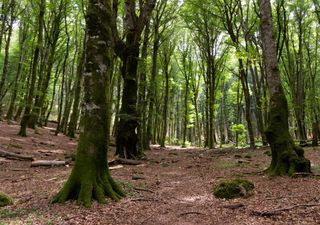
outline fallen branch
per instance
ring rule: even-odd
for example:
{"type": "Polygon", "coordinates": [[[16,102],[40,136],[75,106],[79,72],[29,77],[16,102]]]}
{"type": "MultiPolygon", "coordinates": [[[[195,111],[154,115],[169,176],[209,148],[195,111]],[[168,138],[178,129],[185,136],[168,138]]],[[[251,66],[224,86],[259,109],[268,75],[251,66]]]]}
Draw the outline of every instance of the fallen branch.
{"type": "Polygon", "coordinates": [[[192,214],[203,215],[207,215],[205,214],[200,212],[194,211],[189,211],[191,212],[186,212],[179,214],[180,216],[192,214]]]}
{"type": "Polygon", "coordinates": [[[8,159],[19,160],[24,160],[31,161],[35,160],[33,156],[18,154],[10,152],[4,151],[5,150],[0,150],[0,156],[8,159]]]}
{"type": "Polygon", "coordinates": [[[123,168],[123,166],[121,165],[115,165],[117,166],[113,166],[109,167],[109,170],[113,170],[123,168]]]}
{"type": "Polygon", "coordinates": [[[139,160],[129,159],[121,158],[117,158],[108,162],[109,167],[114,166],[119,164],[128,165],[139,165],[143,164],[143,162],[139,160]]]}
{"type": "Polygon", "coordinates": [[[158,199],[146,198],[137,198],[135,199],[131,199],[131,201],[151,201],[158,202],[162,202],[162,201],[158,199]]]}
{"type": "Polygon", "coordinates": [[[140,188],[135,187],[134,190],[139,191],[143,191],[147,192],[154,193],[154,191],[148,189],[140,188]]]}
{"type": "Polygon", "coordinates": [[[300,204],[289,207],[283,208],[273,210],[259,211],[252,210],[251,213],[252,215],[261,216],[270,216],[277,215],[284,211],[288,211],[294,209],[294,208],[303,207],[315,207],[320,206],[320,204],[300,204]]]}
{"type": "Polygon", "coordinates": [[[47,166],[52,166],[50,167],[57,166],[65,166],[66,164],[66,162],[65,161],[49,160],[35,160],[37,161],[33,161],[31,164],[31,167],[47,166]]]}
{"type": "Polygon", "coordinates": [[[236,203],[238,204],[227,205],[221,206],[224,208],[231,209],[235,209],[240,208],[245,206],[245,205],[241,203],[236,203]]]}

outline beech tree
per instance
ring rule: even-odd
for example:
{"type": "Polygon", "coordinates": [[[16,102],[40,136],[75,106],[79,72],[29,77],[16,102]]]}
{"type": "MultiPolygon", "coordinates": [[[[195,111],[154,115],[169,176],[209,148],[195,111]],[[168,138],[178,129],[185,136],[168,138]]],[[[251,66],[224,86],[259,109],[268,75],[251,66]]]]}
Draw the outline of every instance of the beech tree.
{"type": "MultiPolygon", "coordinates": [[[[125,41],[123,42],[118,38],[116,41],[115,51],[122,61],[121,73],[124,81],[122,99],[122,104],[119,115],[120,119],[117,129],[116,142],[117,147],[116,154],[124,158],[136,158],[140,157],[140,153],[138,150],[138,136],[136,132],[136,129],[139,124],[139,117],[137,114],[137,73],[140,48],[141,36],[148,20],[150,20],[151,12],[155,6],[156,0],[139,1],[139,4],[134,0],[125,0],[125,6],[124,25],[125,41]],[[139,6],[139,15],[137,8],[139,6]]],[[[115,5],[118,3],[115,0],[115,5]]]]}
{"type": "Polygon", "coordinates": [[[112,178],[109,171],[107,161],[107,154],[109,134],[109,122],[108,118],[109,110],[109,95],[110,81],[113,65],[113,38],[111,25],[113,18],[111,1],[107,0],[89,0],[86,16],[86,26],[87,34],[84,70],[84,91],[83,114],[81,118],[82,127],[79,141],[77,149],[76,161],[70,176],[58,194],[54,197],[53,202],[61,203],[69,199],[76,199],[78,203],[84,204],[84,206],[89,207],[93,198],[101,203],[105,202],[105,195],[114,200],[118,200],[125,195],[122,190],[112,178]]]}
{"type": "Polygon", "coordinates": [[[261,29],[263,48],[263,53],[266,70],[267,82],[270,93],[269,125],[266,131],[266,135],[272,151],[272,159],[271,164],[268,169],[268,172],[272,175],[291,175],[297,172],[311,172],[310,165],[310,161],[304,157],[304,151],[302,148],[295,145],[289,132],[288,117],[288,106],[285,94],[281,82],[279,69],[277,59],[277,54],[274,35],[270,0],[259,0],[259,4],[261,20],[261,29]]]}

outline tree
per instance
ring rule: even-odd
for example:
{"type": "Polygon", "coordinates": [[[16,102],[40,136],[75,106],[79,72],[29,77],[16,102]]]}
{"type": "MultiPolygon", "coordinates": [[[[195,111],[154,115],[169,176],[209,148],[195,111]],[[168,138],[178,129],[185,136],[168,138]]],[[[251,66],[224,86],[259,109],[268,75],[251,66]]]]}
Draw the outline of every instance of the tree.
{"type": "Polygon", "coordinates": [[[277,59],[277,55],[274,35],[270,0],[259,0],[259,4],[261,20],[261,31],[263,46],[263,53],[267,77],[267,82],[270,93],[269,125],[266,131],[266,135],[272,151],[272,159],[271,164],[268,169],[268,172],[272,175],[291,175],[297,172],[310,172],[310,161],[304,157],[304,152],[302,148],[295,145],[289,132],[288,119],[288,106],[281,82],[277,59]]]}
{"type": "Polygon", "coordinates": [[[69,199],[77,199],[77,203],[82,203],[85,207],[90,207],[93,198],[100,202],[104,204],[106,195],[114,200],[118,200],[125,195],[121,189],[112,178],[109,171],[107,161],[107,154],[109,134],[109,119],[108,121],[109,108],[107,100],[109,96],[110,81],[112,72],[113,54],[113,44],[111,22],[113,18],[111,4],[112,1],[106,0],[90,0],[88,4],[86,19],[86,26],[87,34],[84,73],[84,103],[83,114],[81,120],[83,126],[78,145],[75,164],[69,178],[60,191],[54,198],[52,202],[63,202],[69,199]]]}
{"type": "Polygon", "coordinates": [[[36,81],[38,72],[37,69],[39,63],[39,59],[42,48],[43,42],[44,17],[45,16],[46,2],[45,0],[41,0],[39,3],[38,25],[37,28],[37,43],[34,52],[33,59],[32,68],[30,76],[30,83],[27,95],[26,104],[23,116],[20,123],[20,128],[19,135],[22,136],[26,136],[26,130],[29,120],[31,117],[31,113],[35,91],[36,81]]]}
{"type": "Polygon", "coordinates": [[[136,131],[136,129],[139,124],[139,118],[137,114],[137,74],[141,37],[143,31],[148,20],[150,20],[151,12],[155,6],[156,0],[139,1],[139,16],[138,13],[136,1],[132,0],[126,0],[125,3],[124,29],[125,37],[125,43],[118,38],[116,40],[115,51],[122,61],[121,73],[124,81],[122,99],[122,104],[119,115],[120,119],[117,129],[116,140],[116,148],[117,146],[116,154],[124,158],[136,158],[140,157],[140,153],[137,148],[138,138],[136,131]]]}

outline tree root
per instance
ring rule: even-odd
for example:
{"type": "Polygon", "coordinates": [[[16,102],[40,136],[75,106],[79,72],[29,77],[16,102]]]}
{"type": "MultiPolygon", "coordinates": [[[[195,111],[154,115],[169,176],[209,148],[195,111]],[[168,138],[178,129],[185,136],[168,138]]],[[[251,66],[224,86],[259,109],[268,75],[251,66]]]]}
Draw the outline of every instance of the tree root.
{"type": "Polygon", "coordinates": [[[77,200],[77,203],[85,206],[86,207],[90,207],[92,203],[92,199],[93,199],[100,203],[106,203],[106,197],[108,197],[115,201],[119,201],[125,195],[120,187],[111,177],[107,172],[103,178],[89,179],[85,179],[84,177],[79,179],[75,179],[75,176],[71,176],[59,193],[52,199],[51,203],[62,203],[70,199],[77,200]]]}

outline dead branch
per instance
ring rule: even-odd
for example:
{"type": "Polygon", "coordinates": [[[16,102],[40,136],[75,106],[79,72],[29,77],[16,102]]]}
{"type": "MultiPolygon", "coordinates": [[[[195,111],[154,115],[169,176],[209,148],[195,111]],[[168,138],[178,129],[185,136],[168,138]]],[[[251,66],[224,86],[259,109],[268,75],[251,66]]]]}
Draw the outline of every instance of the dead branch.
{"type": "Polygon", "coordinates": [[[236,203],[238,204],[227,205],[221,206],[224,208],[231,209],[235,209],[240,208],[246,206],[242,203],[236,203]]]}
{"type": "Polygon", "coordinates": [[[117,165],[115,166],[109,167],[109,170],[113,170],[123,168],[123,166],[121,165],[117,165]]]}
{"type": "Polygon", "coordinates": [[[158,202],[162,202],[162,201],[158,199],[148,198],[137,198],[135,199],[131,199],[131,201],[151,201],[158,202]]]}
{"type": "Polygon", "coordinates": [[[26,155],[13,153],[12,152],[8,152],[3,150],[0,150],[0,156],[8,159],[19,160],[24,160],[31,161],[35,160],[33,156],[26,155]]]}
{"type": "Polygon", "coordinates": [[[51,167],[56,166],[65,166],[66,164],[66,162],[65,161],[49,160],[36,160],[31,163],[31,167],[47,166],[51,167]]]}
{"type": "Polygon", "coordinates": [[[115,166],[119,164],[128,165],[140,165],[144,162],[138,160],[128,159],[121,158],[117,158],[117,159],[112,160],[108,162],[108,166],[110,167],[115,166]]]}
{"type": "Polygon", "coordinates": [[[320,206],[320,204],[297,204],[299,205],[294,205],[290,207],[282,208],[273,210],[259,211],[252,210],[251,213],[252,215],[261,216],[271,216],[280,214],[282,212],[291,210],[295,208],[304,207],[316,207],[320,206]]]}
{"type": "Polygon", "coordinates": [[[148,189],[140,188],[135,187],[134,190],[139,191],[143,191],[147,192],[154,193],[154,191],[148,189]]]}
{"type": "Polygon", "coordinates": [[[179,214],[180,216],[192,214],[203,215],[207,215],[205,214],[200,212],[194,211],[189,211],[191,212],[186,212],[179,214]]]}

